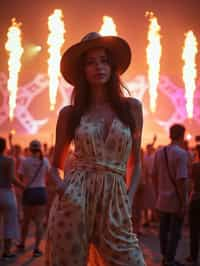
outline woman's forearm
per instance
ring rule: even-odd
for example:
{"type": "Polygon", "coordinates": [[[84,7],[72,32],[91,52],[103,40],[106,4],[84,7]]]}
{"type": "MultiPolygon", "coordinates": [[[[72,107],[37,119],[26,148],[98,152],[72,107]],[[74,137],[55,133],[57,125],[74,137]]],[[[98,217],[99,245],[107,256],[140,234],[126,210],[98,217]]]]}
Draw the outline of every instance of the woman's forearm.
{"type": "Polygon", "coordinates": [[[141,172],[141,164],[139,161],[135,166],[132,172],[131,176],[131,180],[130,185],[128,190],[132,193],[135,194],[136,191],[140,180],[141,172]]]}
{"type": "Polygon", "coordinates": [[[23,183],[17,179],[18,178],[13,177],[12,182],[13,184],[22,189],[24,189],[24,187],[25,187],[23,183]]]}

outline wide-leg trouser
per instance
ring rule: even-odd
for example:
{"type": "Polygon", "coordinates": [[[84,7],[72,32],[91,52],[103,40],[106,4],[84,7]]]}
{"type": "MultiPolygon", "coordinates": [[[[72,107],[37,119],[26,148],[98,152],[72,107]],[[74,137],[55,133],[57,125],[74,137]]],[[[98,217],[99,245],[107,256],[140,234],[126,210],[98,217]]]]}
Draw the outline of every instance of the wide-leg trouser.
{"type": "Polygon", "coordinates": [[[65,194],[60,198],[56,198],[52,207],[49,219],[46,250],[46,266],[95,266],[99,265],[106,266],[132,266],[136,265],[143,266],[145,265],[144,259],[138,244],[138,240],[133,232],[131,217],[131,207],[129,203],[125,183],[123,177],[119,175],[107,172],[95,173],[88,173],[85,171],[77,171],[67,178],[65,194]]]}

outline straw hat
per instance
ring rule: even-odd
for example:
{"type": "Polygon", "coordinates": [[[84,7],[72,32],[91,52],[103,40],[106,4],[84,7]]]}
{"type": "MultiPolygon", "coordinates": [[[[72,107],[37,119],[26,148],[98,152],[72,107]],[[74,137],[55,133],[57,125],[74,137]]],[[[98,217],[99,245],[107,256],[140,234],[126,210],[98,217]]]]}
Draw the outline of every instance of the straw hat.
{"type": "Polygon", "coordinates": [[[122,75],[128,67],[130,63],[131,57],[131,51],[129,46],[127,42],[123,39],[119,37],[115,36],[103,36],[96,32],[91,32],[84,36],[80,42],[72,46],[65,51],[61,59],[61,72],[63,76],[66,81],[73,85],[78,76],[78,65],[80,56],[86,52],[90,49],[102,47],[108,49],[117,68],[118,73],[122,75]]]}

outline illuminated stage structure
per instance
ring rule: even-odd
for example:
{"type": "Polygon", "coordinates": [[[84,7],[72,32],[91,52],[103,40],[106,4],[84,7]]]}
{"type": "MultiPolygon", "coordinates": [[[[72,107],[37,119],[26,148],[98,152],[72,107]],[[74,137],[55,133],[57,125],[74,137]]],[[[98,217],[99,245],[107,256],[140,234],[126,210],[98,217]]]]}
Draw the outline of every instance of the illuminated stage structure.
{"type": "MultiPolygon", "coordinates": [[[[54,140],[55,127],[58,111],[64,106],[70,104],[70,98],[72,87],[61,78],[58,89],[58,98],[55,110],[53,111],[49,111],[49,102],[48,89],[49,83],[48,76],[44,74],[39,74],[31,81],[23,86],[19,87],[17,98],[17,103],[15,111],[15,117],[13,121],[9,121],[8,93],[7,88],[7,78],[5,74],[0,73],[0,99],[2,99],[0,103],[0,121],[1,135],[8,134],[9,131],[14,129],[16,132],[16,141],[26,144],[28,139],[37,137],[52,144],[54,140]]],[[[151,141],[155,133],[158,137],[158,143],[165,143],[168,138],[168,129],[171,124],[176,123],[184,123],[188,131],[193,137],[199,134],[200,130],[200,82],[197,83],[194,100],[194,113],[193,118],[187,119],[186,102],[184,94],[184,89],[179,87],[175,84],[166,76],[161,76],[158,88],[158,94],[157,109],[155,113],[153,113],[149,110],[148,87],[148,82],[147,77],[143,75],[139,75],[130,80],[125,83],[131,94],[131,96],[138,98],[143,102],[144,120],[144,126],[143,143],[145,144],[151,141]]]]}
{"type": "MultiPolygon", "coordinates": [[[[70,104],[70,96],[73,88],[63,80],[60,74],[60,69],[61,49],[64,42],[65,29],[62,10],[55,9],[48,19],[48,25],[49,33],[47,42],[49,55],[48,62],[48,71],[44,74],[36,74],[32,80],[21,87],[18,83],[18,76],[21,66],[21,57],[24,51],[22,46],[21,37],[21,24],[16,22],[14,18],[7,34],[8,39],[5,47],[9,54],[8,66],[9,74],[8,78],[4,73],[0,73],[0,134],[5,136],[12,132],[16,132],[15,141],[26,145],[29,140],[34,138],[38,138],[53,145],[55,136],[55,126],[59,110],[64,106],[70,104]]],[[[170,126],[175,123],[181,123],[186,126],[188,139],[194,144],[195,135],[200,135],[200,82],[197,81],[197,75],[196,58],[198,51],[198,45],[196,37],[192,31],[186,32],[182,55],[184,63],[182,70],[182,79],[184,82],[184,87],[179,87],[170,77],[160,75],[160,63],[162,55],[161,28],[157,19],[151,11],[145,14],[149,18],[148,43],[146,50],[146,56],[148,68],[147,76],[145,75],[129,76],[125,83],[132,97],[138,98],[143,104],[144,118],[143,145],[147,143],[151,143],[155,134],[158,138],[157,144],[162,144],[168,142],[168,131],[170,126]]],[[[116,25],[111,17],[103,16],[103,24],[99,32],[103,35],[118,35],[116,25]]]]}

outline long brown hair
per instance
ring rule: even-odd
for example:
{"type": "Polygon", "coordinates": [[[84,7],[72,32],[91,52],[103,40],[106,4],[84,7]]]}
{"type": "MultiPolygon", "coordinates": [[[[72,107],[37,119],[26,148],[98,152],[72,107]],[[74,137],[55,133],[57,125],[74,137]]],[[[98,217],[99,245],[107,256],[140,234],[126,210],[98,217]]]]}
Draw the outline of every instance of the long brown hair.
{"type": "MultiPolygon", "coordinates": [[[[69,116],[69,120],[67,121],[68,125],[68,132],[66,132],[68,140],[72,140],[75,134],[75,130],[80,123],[81,118],[88,110],[92,102],[90,87],[85,77],[84,71],[85,63],[85,58],[86,54],[83,54],[80,59],[79,63],[77,64],[79,76],[79,79],[77,79],[72,93],[71,101],[72,107],[71,112],[69,116]]],[[[127,88],[123,85],[120,79],[120,75],[117,72],[116,67],[114,61],[110,52],[106,50],[107,57],[108,59],[108,63],[111,67],[111,75],[110,79],[107,84],[107,90],[105,91],[107,99],[111,107],[118,117],[126,126],[130,127],[132,134],[134,133],[136,127],[134,118],[131,113],[130,107],[124,95],[123,88],[129,93],[127,88]]]]}

